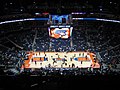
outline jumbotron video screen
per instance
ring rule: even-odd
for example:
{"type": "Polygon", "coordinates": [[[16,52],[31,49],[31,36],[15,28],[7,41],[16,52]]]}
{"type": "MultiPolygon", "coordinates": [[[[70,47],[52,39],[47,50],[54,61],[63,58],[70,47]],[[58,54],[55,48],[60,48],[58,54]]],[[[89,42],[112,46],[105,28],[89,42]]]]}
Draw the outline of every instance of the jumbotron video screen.
{"type": "Polygon", "coordinates": [[[73,27],[68,28],[64,27],[65,28],[48,28],[49,32],[49,36],[55,38],[69,38],[72,34],[73,27]]]}

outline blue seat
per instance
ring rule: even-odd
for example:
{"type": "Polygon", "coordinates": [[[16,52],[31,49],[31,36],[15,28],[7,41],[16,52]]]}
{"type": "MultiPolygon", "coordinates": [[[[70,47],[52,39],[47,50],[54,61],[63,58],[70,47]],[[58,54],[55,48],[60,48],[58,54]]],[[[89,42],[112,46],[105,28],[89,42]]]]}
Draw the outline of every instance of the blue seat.
{"type": "Polygon", "coordinates": [[[49,58],[44,58],[44,61],[47,61],[48,59],[49,58]]]}
{"type": "Polygon", "coordinates": [[[74,60],[78,61],[78,58],[74,58],[74,60]]]}

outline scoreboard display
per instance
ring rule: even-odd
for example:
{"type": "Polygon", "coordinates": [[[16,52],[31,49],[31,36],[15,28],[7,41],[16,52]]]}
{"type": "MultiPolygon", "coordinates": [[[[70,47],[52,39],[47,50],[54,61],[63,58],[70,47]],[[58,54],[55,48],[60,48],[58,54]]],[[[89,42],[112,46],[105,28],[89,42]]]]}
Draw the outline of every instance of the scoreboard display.
{"type": "Polygon", "coordinates": [[[48,27],[49,32],[49,36],[55,38],[69,38],[71,36],[73,27],[60,27],[62,28],[56,27],[50,27],[49,29],[48,27]]]}
{"type": "Polygon", "coordinates": [[[72,25],[72,19],[71,14],[66,14],[68,15],[49,15],[48,25],[49,23],[50,27],[48,28],[49,34],[49,36],[53,38],[69,38],[71,36],[73,28],[71,25],[72,25]]]}

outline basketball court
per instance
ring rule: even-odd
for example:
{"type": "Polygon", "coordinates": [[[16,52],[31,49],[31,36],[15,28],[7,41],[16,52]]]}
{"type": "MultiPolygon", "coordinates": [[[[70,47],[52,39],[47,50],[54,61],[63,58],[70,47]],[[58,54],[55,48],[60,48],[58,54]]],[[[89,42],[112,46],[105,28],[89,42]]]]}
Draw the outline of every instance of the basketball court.
{"type": "Polygon", "coordinates": [[[90,67],[95,68],[100,68],[100,66],[97,59],[96,60],[96,55],[94,53],[86,52],[28,52],[28,60],[25,60],[24,65],[23,63],[22,68],[88,68],[90,67]]]}

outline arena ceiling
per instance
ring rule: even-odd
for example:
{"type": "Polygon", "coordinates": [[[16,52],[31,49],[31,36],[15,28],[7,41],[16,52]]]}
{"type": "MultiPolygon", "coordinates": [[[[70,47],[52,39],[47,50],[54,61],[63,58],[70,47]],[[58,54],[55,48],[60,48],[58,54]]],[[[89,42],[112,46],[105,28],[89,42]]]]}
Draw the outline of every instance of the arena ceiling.
{"type": "Polygon", "coordinates": [[[59,13],[69,13],[74,11],[78,11],[95,12],[101,12],[108,13],[119,14],[120,10],[119,6],[119,1],[109,0],[91,0],[93,1],[89,0],[65,0],[67,1],[63,0],[11,0],[7,1],[9,0],[5,0],[0,3],[1,4],[0,11],[1,11],[0,15],[4,15],[14,13],[22,13],[27,12],[31,13],[36,12],[42,12],[59,13]]]}

